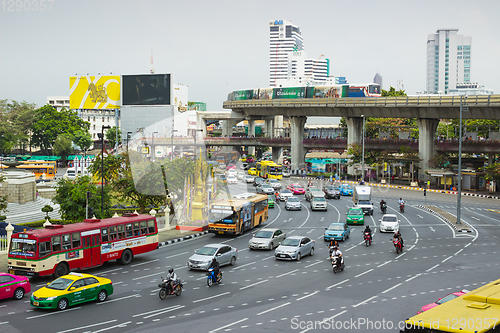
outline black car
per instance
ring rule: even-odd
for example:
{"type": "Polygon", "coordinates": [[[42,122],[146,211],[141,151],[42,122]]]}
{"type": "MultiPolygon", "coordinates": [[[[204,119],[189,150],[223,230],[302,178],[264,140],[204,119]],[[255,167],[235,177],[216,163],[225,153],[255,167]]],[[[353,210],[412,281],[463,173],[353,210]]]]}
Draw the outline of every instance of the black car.
{"type": "Polygon", "coordinates": [[[253,184],[254,186],[258,186],[264,184],[264,180],[265,182],[264,178],[260,177],[255,177],[254,180],[253,184]]]}
{"type": "Polygon", "coordinates": [[[325,185],[323,188],[323,190],[325,194],[325,198],[329,198],[340,199],[340,191],[336,189],[333,185],[325,185]]]}

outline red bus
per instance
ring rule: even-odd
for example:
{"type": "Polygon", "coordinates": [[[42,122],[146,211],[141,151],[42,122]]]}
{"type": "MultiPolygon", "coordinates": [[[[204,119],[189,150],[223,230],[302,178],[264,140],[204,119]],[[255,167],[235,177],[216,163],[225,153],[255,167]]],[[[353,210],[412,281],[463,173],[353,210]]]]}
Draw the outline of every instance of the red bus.
{"type": "Polygon", "coordinates": [[[102,219],[87,219],[80,223],[65,225],[51,225],[44,228],[17,233],[12,236],[8,256],[8,269],[11,274],[30,276],[42,276],[52,274],[56,277],[68,274],[70,270],[94,268],[114,259],[123,265],[128,265],[135,255],[152,251],[158,248],[158,232],[156,219],[150,215],[125,214],[121,217],[102,219]]]}

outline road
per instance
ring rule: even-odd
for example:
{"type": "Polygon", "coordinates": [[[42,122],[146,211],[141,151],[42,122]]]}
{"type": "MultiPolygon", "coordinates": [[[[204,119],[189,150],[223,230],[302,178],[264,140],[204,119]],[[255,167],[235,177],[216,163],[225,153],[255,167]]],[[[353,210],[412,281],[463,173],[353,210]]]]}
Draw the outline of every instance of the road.
{"type": "MultiPolygon", "coordinates": [[[[383,198],[388,202],[389,212],[399,215],[406,251],[397,255],[391,242],[392,234],[382,234],[376,228],[382,215],[377,208],[373,216],[366,216],[365,220],[375,231],[373,244],[369,247],[364,246],[361,226],[352,227],[351,237],[339,245],[345,256],[346,270],[333,275],[323,237],[324,229],[332,222],[345,221],[346,212],[352,205],[352,197],[343,197],[339,200],[329,199],[327,212],[310,211],[308,202],[301,195],[302,211],[285,211],[283,203],[271,209],[266,225],[282,229],[289,235],[306,235],[315,241],[315,253],[296,262],[276,261],[271,251],[250,251],[247,246],[252,232],[236,237],[208,235],[163,247],[152,253],[136,257],[129,266],[119,266],[113,262],[87,272],[112,279],[116,292],[103,303],[88,303],[62,311],[45,311],[31,308],[27,296],[23,301],[0,300],[0,331],[5,332],[198,332],[309,332],[335,329],[340,332],[399,332],[398,326],[400,322],[413,315],[424,305],[433,302],[447,294],[464,288],[471,290],[499,278],[498,246],[499,228],[498,201],[482,198],[462,197],[462,219],[471,225],[472,233],[459,233],[443,221],[417,206],[425,203],[422,192],[398,189],[374,188],[373,201],[377,204],[383,198]],[[189,271],[186,266],[187,258],[197,249],[207,243],[222,242],[237,248],[239,257],[235,266],[221,267],[224,273],[223,284],[207,288],[205,272],[189,271]],[[171,296],[162,301],[158,296],[158,281],[170,267],[174,268],[181,279],[185,282],[184,291],[180,297],[171,296]],[[397,212],[399,196],[407,201],[404,215],[397,212]]],[[[456,195],[429,193],[426,202],[456,215],[456,195]]],[[[32,278],[32,286],[34,291],[49,282],[51,278],[32,278]]],[[[243,184],[230,185],[234,192],[247,190],[243,184]]]]}

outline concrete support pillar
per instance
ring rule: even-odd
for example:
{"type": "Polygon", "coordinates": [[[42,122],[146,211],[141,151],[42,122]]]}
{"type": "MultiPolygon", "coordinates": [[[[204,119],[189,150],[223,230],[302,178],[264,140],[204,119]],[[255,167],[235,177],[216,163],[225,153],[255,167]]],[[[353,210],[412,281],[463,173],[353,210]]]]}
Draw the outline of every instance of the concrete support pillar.
{"type": "Polygon", "coordinates": [[[274,119],[266,119],[266,137],[274,137],[274,119]]]}
{"type": "Polygon", "coordinates": [[[233,134],[233,126],[234,126],[238,123],[239,119],[226,119],[223,121],[222,132],[222,136],[232,136],[233,134]]]}
{"type": "MultiPolygon", "coordinates": [[[[346,117],[347,129],[347,147],[349,148],[355,144],[362,145],[362,134],[363,118],[359,117],[346,117]]],[[[355,170],[353,166],[348,166],[347,170],[347,174],[351,175],[355,175],[355,170]]]]}
{"type": "Polygon", "coordinates": [[[416,121],[419,128],[419,156],[421,160],[419,164],[419,181],[427,181],[430,176],[425,174],[425,170],[429,168],[429,160],[434,157],[435,153],[435,136],[438,124],[439,124],[439,119],[421,119],[417,118],[416,121]]]}
{"type": "Polygon", "coordinates": [[[297,174],[300,168],[305,167],[305,150],[303,145],[304,133],[304,128],[307,118],[308,117],[290,117],[291,127],[291,170],[293,174],[297,174]]]}
{"type": "Polygon", "coordinates": [[[495,160],[495,155],[491,153],[488,156],[488,166],[492,166],[493,165],[495,160]]]}
{"type": "MultiPolygon", "coordinates": [[[[253,119],[248,119],[248,136],[251,137],[255,137],[255,120],[253,119]]],[[[248,154],[251,155],[255,156],[255,146],[249,146],[248,149],[248,154]]]]}
{"type": "Polygon", "coordinates": [[[280,147],[272,147],[272,160],[277,163],[279,164],[280,157],[282,156],[283,149],[280,147]]]}

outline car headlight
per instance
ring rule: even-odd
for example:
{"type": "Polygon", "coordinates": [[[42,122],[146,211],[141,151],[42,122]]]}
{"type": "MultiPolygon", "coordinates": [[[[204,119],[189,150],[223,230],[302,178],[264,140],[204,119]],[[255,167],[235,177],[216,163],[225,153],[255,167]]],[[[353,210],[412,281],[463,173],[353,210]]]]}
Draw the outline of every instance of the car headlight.
{"type": "Polygon", "coordinates": [[[49,300],[53,300],[57,298],[57,296],[54,296],[46,298],[46,300],[51,301],[49,300]]]}

